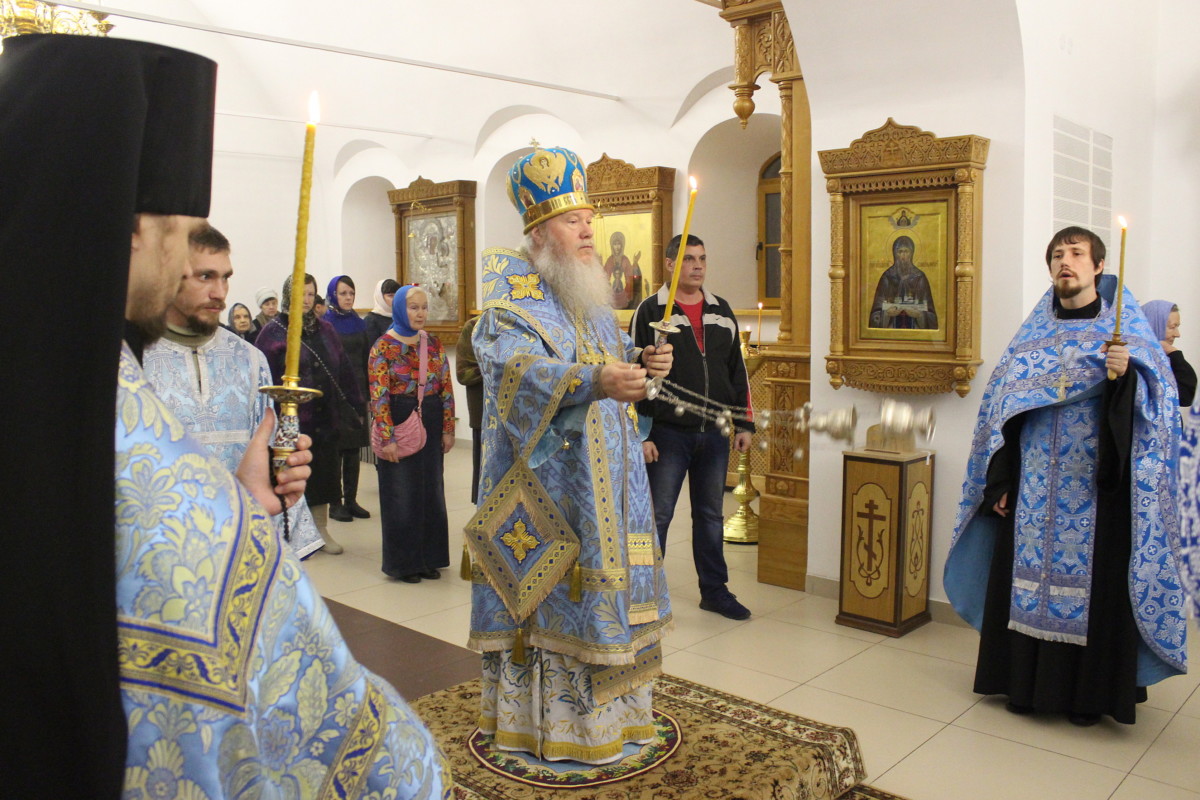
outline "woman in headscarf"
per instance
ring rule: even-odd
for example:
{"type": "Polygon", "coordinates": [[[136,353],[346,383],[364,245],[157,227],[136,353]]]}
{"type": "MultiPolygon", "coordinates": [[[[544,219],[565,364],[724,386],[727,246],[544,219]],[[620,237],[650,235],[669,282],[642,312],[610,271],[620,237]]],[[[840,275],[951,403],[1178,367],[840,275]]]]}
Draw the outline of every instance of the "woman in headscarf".
{"type": "Polygon", "coordinates": [[[453,445],[455,432],[454,401],[447,356],[439,339],[424,332],[428,312],[429,296],[420,286],[406,285],[395,293],[391,328],[371,347],[368,372],[372,436],[376,449],[382,523],[382,571],[393,578],[410,583],[440,578],[439,568],[449,566],[448,527],[443,478],[443,457],[453,445]],[[401,457],[399,445],[394,439],[395,431],[418,407],[426,438],[424,446],[415,453],[401,457]],[[420,378],[422,371],[426,376],[422,387],[420,378]]]}
{"type": "Polygon", "coordinates": [[[374,306],[364,319],[369,348],[388,330],[392,323],[393,300],[396,292],[400,287],[397,281],[389,278],[381,281],[376,285],[373,298],[374,306]]]}
{"type": "MultiPolygon", "coordinates": [[[[315,315],[316,282],[312,276],[305,274],[304,284],[301,344],[298,375],[300,385],[322,391],[321,396],[298,406],[299,430],[312,438],[311,474],[305,494],[318,529],[325,543],[324,552],[334,555],[342,553],[344,548],[328,533],[328,505],[341,500],[340,465],[338,451],[340,416],[350,412],[342,409],[359,407],[363,402],[352,369],[334,327],[315,315]]],[[[287,352],[287,337],[291,303],[291,278],[283,285],[281,311],[260,332],[255,344],[265,353],[275,383],[281,384],[287,352]]]]}
{"type": "Polygon", "coordinates": [[[253,345],[258,333],[249,310],[247,306],[241,303],[235,303],[230,309],[227,319],[226,328],[236,335],[253,345]]]}
{"type": "MultiPolygon", "coordinates": [[[[366,375],[368,355],[371,343],[367,339],[365,323],[354,309],[356,293],[355,284],[349,276],[342,275],[332,278],[327,288],[328,308],[324,316],[338,334],[354,375],[354,380],[361,397],[365,398],[367,387],[366,375]]],[[[368,444],[366,424],[366,407],[364,401],[340,416],[338,450],[341,467],[341,502],[332,504],[329,511],[330,518],[343,522],[370,518],[370,513],[356,502],[360,470],[360,450],[368,444]]]]}
{"type": "Polygon", "coordinates": [[[269,321],[277,315],[279,311],[278,297],[275,291],[267,287],[260,287],[255,294],[255,300],[261,311],[254,319],[256,331],[261,331],[269,321]]]}
{"type": "Polygon", "coordinates": [[[1178,306],[1168,300],[1154,300],[1143,304],[1142,308],[1169,359],[1178,390],[1180,406],[1190,407],[1194,401],[1197,385],[1197,374],[1184,357],[1182,351],[1174,346],[1175,340],[1179,337],[1180,317],[1178,306]]]}

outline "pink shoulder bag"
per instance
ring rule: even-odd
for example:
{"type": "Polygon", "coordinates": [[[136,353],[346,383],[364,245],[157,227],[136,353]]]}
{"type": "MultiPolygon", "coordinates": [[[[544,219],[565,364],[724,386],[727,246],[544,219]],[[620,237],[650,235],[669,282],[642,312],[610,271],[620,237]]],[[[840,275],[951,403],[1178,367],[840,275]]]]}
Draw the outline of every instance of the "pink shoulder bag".
{"type": "MultiPolygon", "coordinates": [[[[426,442],[426,431],[424,427],[421,412],[427,377],[427,335],[424,330],[419,332],[419,372],[418,376],[417,407],[402,423],[394,425],[391,443],[397,445],[400,458],[406,458],[423,448],[426,442]]],[[[380,436],[377,426],[371,425],[371,446],[377,457],[383,458],[382,451],[385,445],[380,436]]]]}

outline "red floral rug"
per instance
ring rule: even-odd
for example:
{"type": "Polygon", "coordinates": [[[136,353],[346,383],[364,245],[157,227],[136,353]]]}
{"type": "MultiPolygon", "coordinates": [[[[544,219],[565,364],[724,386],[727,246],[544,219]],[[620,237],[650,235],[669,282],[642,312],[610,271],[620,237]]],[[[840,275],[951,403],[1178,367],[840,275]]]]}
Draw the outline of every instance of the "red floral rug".
{"type": "MultiPolygon", "coordinates": [[[[476,734],[480,692],[477,679],[417,699],[411,703],[433,733],[452,766],[458,800],[638,800],[642,799],[683,800],[696,797],[777,800],[830,800],[841,797],[863,800],[890,800],[893,796],[859,784],[866,775],[854,731],[810,720],[670,676],[661,676],[655,683],[654,705],[660,734],[653,743],[616,764],[600,766],[576,765],[566,782],[555,784],[538,763],[529,771],[530,760],[510,759],[514,754],[486,750],[486,738],[476,734]]],[[[552,772],[563,774],[561,764],[552,772]]]]}

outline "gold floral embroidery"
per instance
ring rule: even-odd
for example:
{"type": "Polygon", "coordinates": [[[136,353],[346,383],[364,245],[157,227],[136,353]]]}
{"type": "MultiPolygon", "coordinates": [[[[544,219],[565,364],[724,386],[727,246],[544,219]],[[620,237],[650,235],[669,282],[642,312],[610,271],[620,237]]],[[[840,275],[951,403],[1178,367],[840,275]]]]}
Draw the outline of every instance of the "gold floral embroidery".
{"type": "Polygon", "coordinates": [[[183,777],[184,757],[178,742],[164,739],[156,741],[150,746],[146,766],[127,767],[125,775],[124,797],[164,798],[170,800],[207,800],[208,796],[197,783],[183,777]]]}
{"type": "Polygon", "coordinates": [[[506,278],[511,286],[511,297],[518,300],[530,297],[536,300],[544,300],[544,293],[540,287],[540,276],[532,273],[527,275],[511,275],[506,278]]]}
{"type": "Polygon", "coordinates": [[[383,693],[375,683],[368,681],[365,688],[365,696],[354,717],[347,725],[348,729],[334,760],[332,768],[328,771],[318,796],[321,800],[360,796],[370,774],[369,765],[373,764],[384,737],[387,718],[391,712],[383,693]]]}
{"type": "Polygon", "coordinates": [[[501,536],[501,541],[511,549],[518,562],[523,562],[528,552],[536,548],[541,542],[529,532],[523,520],[518,520],[510,531],[501,536]]]}

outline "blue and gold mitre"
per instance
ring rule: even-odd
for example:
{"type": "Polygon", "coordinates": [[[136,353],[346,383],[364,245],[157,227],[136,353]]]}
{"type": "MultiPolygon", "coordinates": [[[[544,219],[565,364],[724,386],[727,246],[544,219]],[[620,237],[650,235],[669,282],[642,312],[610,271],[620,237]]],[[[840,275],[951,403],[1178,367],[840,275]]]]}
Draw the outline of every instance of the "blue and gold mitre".
{"type": "Polygon", "coordinates": [[[525,224],[523,232],[527,233],[537,224],[567,211],[578,209],[594,209],[587,195],[585,167],[575,153],[564,148],[537,148],[533,152],[519,159],[510,171],[508,178],[508,192],[510,200],[521,214],[525,224]]]}

